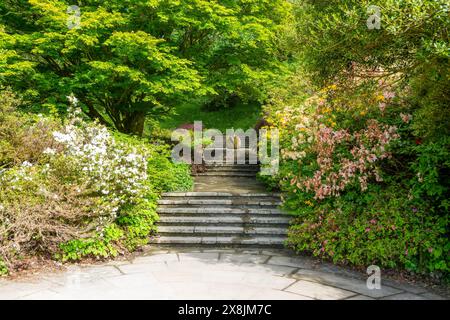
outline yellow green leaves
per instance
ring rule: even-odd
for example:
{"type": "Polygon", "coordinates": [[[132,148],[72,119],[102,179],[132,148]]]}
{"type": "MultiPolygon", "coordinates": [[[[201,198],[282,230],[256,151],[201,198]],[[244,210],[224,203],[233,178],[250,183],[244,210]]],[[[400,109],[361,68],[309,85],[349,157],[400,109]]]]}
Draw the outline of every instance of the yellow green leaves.
{"type": "Polygon", "coordinates": [[[37,22],[37,24],[53,29],[58,29],[66,26],[67,20],[67,12],[66,14],[67,5],[63,1],[53,0],[29,0],[29,2],[32,7],[32,11],[39,15],[37,22]]]}

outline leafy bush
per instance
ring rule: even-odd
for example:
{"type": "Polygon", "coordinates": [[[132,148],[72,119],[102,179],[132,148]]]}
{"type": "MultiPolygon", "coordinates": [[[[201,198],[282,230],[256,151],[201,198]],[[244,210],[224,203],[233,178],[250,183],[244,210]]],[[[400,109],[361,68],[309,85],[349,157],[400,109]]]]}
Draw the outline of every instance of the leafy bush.
{"type": "Polygon", "coordinates": [[[0,255],[7,266],[13,268],[18,258],[37,254],[49,254],[65,261],[90,257],[103,258],[114,256],[147,243],[149,234],[155,231],[154,222],[158,219],[155,209],[160,192],[180,189],[189,189],[192,183],[186,166],[171,165],[163,148],[153,146],[141,139],[112,135],[104,126],[84,120],[76,106],[76,99],[70,96],[73,106],[66,121],[42,117],[31,117],[10,108],[8,117],[0,117],[0,128],[9,128],[19,122],[23,127],[18,131],[9,130],[7,135],[0,136],[0,141],[16,143],[19,147],[24,136],[34,141],[44,137],[34,152],[5,157],[4,168],[0,174],[0,255]],[[163,180],[163,176],[173,178],[167,182],[163,180]],[[158,163],[165,159],[163,167],[158,163]],[[158,175],[151,179],[157,170],[158,175]]]}
{"type": "Polygon", "coordinates": [[[26,1],[1,1],[0,6],[0,84],[9,84],[22,93],[41,111],[42,106],[52,109],[65,109],[65,96],[73,92],[79,97],[84,111],[90,117],[113,125],[121,132],[142,135],[146,118],[163,115],[175,105],[175,101],[186,100],[186,95],[202,97],[206,100],[222,100],[234,95],[248,101],[264,98],[266,81],[273,78],[279,68],[279,61],[284,58],[277,46],[277,38],[287,21],[292,20],[291,5],[285,0],[260,1],[248,0],[243,4],[237,0],[194,1],[190,0],[132,1],[112,0],[108,1],[88,0],[79,3],[81,19],[79,27],[68,29],[67,0],[30,0],[26,1]]]}
{"type": "Polygon", "coordinates": [[[299,252],[308,251],[317,256],[328,258],[335,262],[348,263],[360,266],[377,265],[390,268],[406,268],[414,271],[425,270],[432,272],[439,271],[448,272],[448,253],[450,246],[446,236],[448,221],[445,216],[436,215],[426,203],[418,201],[408,201],[402,187],[395,185],[385,189],[378,186],[371,186],[368,191],[361,195],[358,191],[352,191],[337,199],[325,201],[320,203],[313,202],[297,210],[297,219],[289,232],[289,241],[299,252]]]}
{"type": "Polygon", "coordinates": [[[5,263],[1,258],[0,256],[0,276],[4,276],[4,275],[8,274],[8,269],[5,263]]]}
{"type": "Polygon", "coordinates": [[[183,163],[173,163],[170,158],[171,154],[169,148],[164,146],[159,148],[157,155],[149,159],[149,169],[148,173],[154,186],[158,192],[187,191],[191,190],[193,186],[193,182],[190,173],[190,167],[183,163]]]}
{"type": "MultiPolygon", "coordinates": [[[[414,118],[408,98],[411,92],[402,92],[387,79],[383,81],[348,79],[346,83],[336,83],[319,90],[304,80],[298,93],[288,90],[296,87],[291,79],[286,82],[284,89],[275,88],[265,110],[270,125],[280,130],[281,163],[279,173],[275,176],[262,178],[272,187],[280,187],[284,193],[284,206],[294,214],[295,219],[289,233],[288,244],[300,252],[306,252],[338,262],[364,266],[375,264],[383,267],[402,268],[418,272],[431,272],[437,275],[448,275],[450,243],[448,239],[449,223],[449,139],[444,136],[438,139],[427,139],[416,135],[416,123],[422,120],[414,118]]],[[[296,79],[299,74],[294,74],[291,78],[296,79]]]]}
{"type": "Polygon", "coordinates": [[[3,89],[0,95],[0,168],[13,165],[18,165],[26,161],[33,162],[37,161],[44,149],[52,145],[53,141],[52,130],[58,129],[58,123],[51,118],[44,118],[40,115],[26,116],[18,112],[14,112],[23,101],[16,97],[10,89],[3,89]]]}
{"type": "Polygon", "coordinates": [[[284,192],[285,207],[294,213],[295,219],[289,231],[289,245],[301,252],[306,252],[338,262],[364,266],[374,264],[448,276],[450,267],[449,217],[450,169],[449,162],[448,81],[448,4],[444,1],[397,1],[383,0],[375,2],[350,0],[340,1],[304,1],[296,1],[295,10],[297,18],[296,33],[290,38],[297,59],[290,74],[283,77],[272,91],[265,110],[270,125],[279,128],[282,159],[278,176],[264,178],[271,187],[280,187],[284,192]],[[369,30],[365,22],[369,17],[368,8],[371,4],[379,5],[382,17],[380,29],[369,30]]]}

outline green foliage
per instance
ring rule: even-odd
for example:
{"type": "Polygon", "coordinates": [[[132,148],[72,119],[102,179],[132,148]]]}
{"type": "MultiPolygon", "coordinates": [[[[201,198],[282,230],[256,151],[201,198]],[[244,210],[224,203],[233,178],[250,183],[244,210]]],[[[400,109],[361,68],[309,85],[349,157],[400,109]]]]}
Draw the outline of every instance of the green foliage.
{"type": "Polygon", "coordinates": [[[6,83],[22,93],[39,110],[43,105],[49,110],[65,110],[65,96],[74,93],[79,99],[86,114],[125,133],[142,134],[146,116],[156,117],[166,113],[171,108],[189,95],[204,96],[208,99],[225,99],[230,96],[238,96],[246,102],[264,98],[265,83],[273,78],[283,57],[277,48],[276,40],[279,32],[291,21],[290,6],[285,0],[261,1],[245,1],[244,5],[238,0],[125,1],[117,0],[101,1],[95,0],[83,1],[81,8],[81,23],[79,28],[68,29],[67,7],[71,2],[59,0],[8,1],[0,3],[0,70],[0,84],[6,83]]]}
{"type": "Polygon", "coordinates": [[[304,1],[295,2],[296,33],[288,38],[297,60],[289,74],[282,77],[271,91],[265,110],[270,125],[279,128],[282,158],[278,175],[264,178],[271,187],[279,187],[285,194],[285,206],[296,218],[289,232],[289,244],[298,251],[306,252],[338,262],[363,266],[374,264],[389,268],[401,268],[423,273],[449,276],[449,204],[450,186],[448,105],[449,67],[448,3],[444,1],[395,1],[391,0],[369,1],[304,1]],[[381,28],[369,30],[366,24],[369,5],[378,5],[381,11],[381,28]]]}
{"type": "MultiPolygon", "coordinates": [[[[196,121],[201,120],[205,129],[213,128],[220,130],[225,133],[226,129],[236,128],[235,129],[241,128],[246,130],[250,128],[254,127],[260,117],[261,109],[258,104],[239,104],[232,107],[224,108],[220,108],[216,110],[206,110],[202,108],[201,103],[189,103],[178,106],[174,112],[176,113],[168,116],[155,126],[157,128],[168,129],[172,130],[184,124],[192,124],[196,121]]],[[[152,128],[152,133],[156,129],[152,128]]]]}
{"type": "Polygon", "coordinates": [[[57,253],[56,257],[64,262],[67,261],[75,261],[80,260],[85,257],[107,258],[118,256],[117,248],[113,245],[123,238],[124,234],[122,230],[116,225],[112,224],[104,229],[102,234],[100,234],[92,238],[71,240],[60,244],[59,247],[62,253],[57,253]]]}
{"type": "Polygon", "coordinates": [[[289,232],[289,241],[298,252],[308,251],[317,256],[329,258],[336,262],[365,266],[373,264],[389,268],[405,268],[417,272],[448,272],[450,267],[447,253],[450,248],[446,236],[448,221],[448,217],[434,215],[429,205],[424,201],[407,201],[406,196],[399,192],[403,186],[392,186],[388,188],[372,187],[366,193],[350,192],[338,199],[305,206],[298,210],[296,222],[289,232]]]}
{"type": "Polygon", "coordinates": [[[313,1],[305,0],[296,5],[297,23],[297,48],[306,69],[315,75],[312,80],[322,86],[338,79],[344,80],[353,73],[363,78],[382,79],[393,75],[398,87],[409,92],[408,103],[412,108],[418,121],[414,124],[418,135],[431,138],[450,134],[448,122],[450,98],[447,88],[450,86],[448,74],[450,51],[449,31],[450,23],[448,16],[449,8],[447,0],[411,0],[405,1],[385,0],[371,1],[367,0],[323,1],[313,1]],[[368,30],[366,22],[370,15],[367,8],[371,5],[379,6],[381,15],[381,29],[368,30]]]}
{"type": "Polygon", "coordinates": [[[154,224],[159,218],[156,213],[155,208],[155,203],[147,202],[143,202],[143,204],[134,208],[133,212],[126,212],[117,219],[116,223],[125,230],[126,237],[123,242],[125,246],[129,251],[133,251],[138,247],[148,244],[149,236],[150,235],[156,232],[156,228],[154,224]],[[149,204],[154,208],[148,209],[149,204]],[[146,207],[143,207],[145,203],[146,207]]]}
{"type": "Polygon", "coordinates": [[[167,146],[153,146],[148,141],[117,133],[111,134],[104,126],[87,121],[80,117],[80,112],[73,108],[65,121],[43,116],[30,116],[17,110],[18,99],[8,90],[0,91],[0,145],[12,146],[1,152],[0,183],[0,256],[5,257],[0,270],[13,270],[20,259],[35,255],[50,255],[63,261],[79,260],[87,257],[101,259],[118,256],[148,243],[149,237],[155,230],[155,223],[158,219],[156,212],[156,202],[162,192],[188,190],[193,186],[188,166],[171,164],[167,146]]]}
{"type": "Polygon", "coordinates": [[[190,191],[193,187],[193,183],[191,175],[190,166],[183,163],[174,164],[170,157],[170,149],[167,147],[161,147],[157,155],[149,159],[149,175],[151,178],[152,189],[156,192],[190,191]]]}
{"type": "Polygon", "coordinates": [[[8,274],[8,269],[5,263],[1,257],[0,258],[0,276],[3,276],[8,274]]]}
{"type": "Polygon", "coordinates": [[[282,159],[278,175],[266,179],[270,187],[279,186],[285,193],[285,207],[297,216],[289,232],[289,245],[301,252],[306,252],[341,263],[363,266],[374,264],[389,268],[404,268],[417,272],[446,276],[449,272],[449,256],[450,244],[448,240],[449,224],[448,208],[449,182],[449,141],[447,137],[425,143],[414,135],[415,118],[398,111],[407,111],[409,106],[395,99],[389,101],[384,96],[393,96],[388,91],[381,95],[365,86],[362,94],[359,88],[356,95],[349,88],[340,88],[334,85],[307,99],[300,93],[296,99],[287,97],[273,100],[271,105],[266,106],[269,122],[281,130],[281,141],[282,159]],[[389,140],[389,136],[396,137],[386,145],[374,149],[372,143],[389,140]],[[370,118],[391,128],[384,132],[379,125],[370,124],[370,118]],[[385,105],[381,113],[378,100],[385,105]],[[292,101],[296,101],[296,107],[292,108],[292,101]]]}

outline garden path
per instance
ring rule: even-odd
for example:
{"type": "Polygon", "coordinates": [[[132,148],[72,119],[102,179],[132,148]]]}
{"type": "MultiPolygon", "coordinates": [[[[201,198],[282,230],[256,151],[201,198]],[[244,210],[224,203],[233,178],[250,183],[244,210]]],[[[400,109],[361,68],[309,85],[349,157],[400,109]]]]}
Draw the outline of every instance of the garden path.
{"type": "Polygon", "coordinates": [[[379,299],[398,300],[409,299],[420,300],[445,298],[422,286],[383,279],[381,290],[371,290],[367,288],[365,275],[326,263],[321,263],[311,258],[295,256],[284,250],[202,249],[168,249],[154,249],[130,260],[116,261],[98,265],[69,265],[65,271],[38,274],[18,280],[0,280],[0,299],[140,299],[153,300],[178,299],[182,300],[227,299],[274,300],[310,300],[314,299],[329,300],[366,300],[379,299]]]}

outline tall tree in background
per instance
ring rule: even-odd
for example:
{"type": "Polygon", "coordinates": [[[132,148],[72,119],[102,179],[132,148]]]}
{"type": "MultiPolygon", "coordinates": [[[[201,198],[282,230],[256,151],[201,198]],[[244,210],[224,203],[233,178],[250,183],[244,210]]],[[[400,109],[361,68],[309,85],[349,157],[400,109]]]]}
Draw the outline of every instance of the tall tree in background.
{"type": "Polygon", "coordinates": [[[23,94],[27,100],[37,105],[44,105],[51,109],[63,106],[67,95],[74,93],[79,99],[86,113],[91,117],[112,125],[122,132],[142,135],[146,116],[156,116],[172,107],[183,98],[200,95],[219,100],[235,95],[248,100],[264,97],[259,83],[270,78],[279,64],[281,55],[277,48],[277,33],[290,18],[290,5],[284,0],[259,1],[255,0],[222,0],[218,1],[190,0],[171,1],[167,0],[100,0],[77,1],[81,11],[80,27],[68,28],[68,7],[73,2],[56,0],[7,0],[0,4],[0,84],[12,86],[23,94]]]}
{"type": "Polygon", "coordinates": [[[406,0],[402,1],[392,0],[300,0],[295,7],[297,19],[297,47],[302,56],[303,64],[314,75],[312,79],[318,84],[323,86],[348,77],[348,71],[361,80],[374,81],[396,78],[395,85],[401,88],[401,92],[408,93],[407,102],[412,108],[416,119],[421,119],[415,124],[418,135],[433,140],[449,134],[450,100],[449,88],[450,84],[449,72],[450,60],[450,21],[449,16],[450,6],[448,0],[406,0]],[[369,29],[366,22],[374,12],[370,10],[371,5],[379,8],[380,24],[379,28],[369,29]]]}

